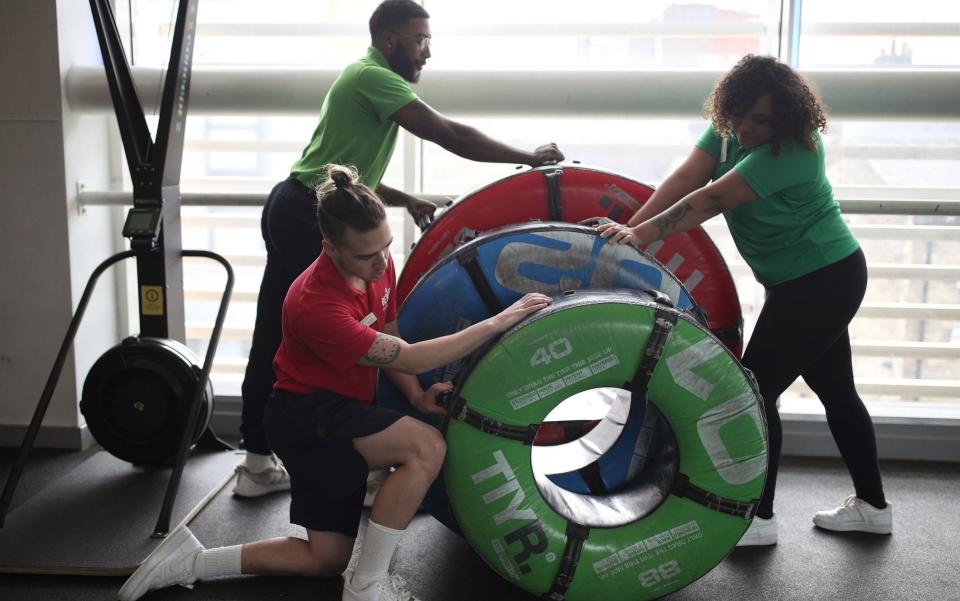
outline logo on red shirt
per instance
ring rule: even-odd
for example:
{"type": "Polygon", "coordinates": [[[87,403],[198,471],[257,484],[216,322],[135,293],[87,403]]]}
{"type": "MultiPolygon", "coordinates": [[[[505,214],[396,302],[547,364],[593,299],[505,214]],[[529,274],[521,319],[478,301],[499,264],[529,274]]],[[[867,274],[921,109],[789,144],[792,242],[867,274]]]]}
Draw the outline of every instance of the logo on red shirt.
{"type": "Polygon", "coordinates": [[[389,301],[391,290],[391,288],[386,288],[383,297],[381,298],[382,308],[384,311],[389,301]]]}

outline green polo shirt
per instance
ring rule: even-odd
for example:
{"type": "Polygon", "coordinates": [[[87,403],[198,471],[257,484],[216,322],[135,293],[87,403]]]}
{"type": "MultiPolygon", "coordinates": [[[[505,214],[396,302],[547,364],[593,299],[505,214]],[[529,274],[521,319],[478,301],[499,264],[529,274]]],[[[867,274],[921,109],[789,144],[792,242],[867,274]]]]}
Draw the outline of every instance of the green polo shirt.
{"type": "Polygon", "coordinates": [[[814,131],[815,149],[811,150],[800,144],[783,142],[778,156],[774,156],[769,143],[750,149],[741,148],[733,134],[728,139],[725,160],[721,160],[722,140],[711,124],[696,145],[718,160],[712,179],[716,180],[733,168],[757,195],[757,200],[723,212],[737,248],[761,284],[768,287],[805,275],[847,257],[858,249],[859,245],[842,218],[825,171],[824,148],[819,134],[814,131]]]}
{"type": "Polygon", "coordinates": [[[324,178],[323,167],[329,163],[352,165],[357,168],[361,181],[373,190],[378,186],[392,156],[399,126],[389,118],[399,109],[418,98],[404,79],[391,70],[386,59],[379,50],[370,46],[366,56],[346,67],[330,88],[321,107],[318,126],[299,160],[291,167],[291,175],[309,187],[317,185],[324,178]]]}

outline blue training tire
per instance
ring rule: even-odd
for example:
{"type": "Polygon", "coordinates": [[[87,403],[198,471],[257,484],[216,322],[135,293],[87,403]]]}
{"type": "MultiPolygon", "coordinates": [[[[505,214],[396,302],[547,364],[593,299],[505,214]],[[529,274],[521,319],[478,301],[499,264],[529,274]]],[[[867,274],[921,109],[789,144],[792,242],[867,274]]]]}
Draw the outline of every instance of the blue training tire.
{"type": "MultiPolygon", "coordinates": [[[[652,256],[632,246],[609,244],[590,227],[554,222],[538,222],[493,230],[459,247],[422,277],[403,303],[398,314],[398,325],[401,338],[412,343],[451,334],[495,314],[529,292],[557,295],[573,290],[596,288],[616,288],[656,292],[662,300],[705,326],[706,317],[679,280],[652,256]]],[[[630,434],[621,438],[616,448],[605,455],[598,467],[605,486],[613,490],[627,478],[631,458],[644,431],[640,426],[643,414],[630,434]]],[[[400,391],[386,378],[379,378],[378,404],[436,425],[436,417],[415,410],[400,391]]],[[[430,489],[422,505],[428,512],[455,532],[460,532],[449,506],[442,475],[430,489]]],[[[417,378],[424,389],[437,382],[453,380],[466,359],[422,374],[417,378]]],[[[590,488],[580,472],[554,476],[582,489],[590,488]]]]}

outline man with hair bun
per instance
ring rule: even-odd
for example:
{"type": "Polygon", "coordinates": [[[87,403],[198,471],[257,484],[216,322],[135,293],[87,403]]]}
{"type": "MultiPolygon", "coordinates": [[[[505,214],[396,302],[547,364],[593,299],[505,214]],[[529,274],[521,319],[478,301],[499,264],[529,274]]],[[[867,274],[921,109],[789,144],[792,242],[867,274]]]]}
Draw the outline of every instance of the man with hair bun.
{"type": "Polygon", "coordinates": [[[418,223],[433,216],[436,206],[380,183],[391,158],[400,126],[423,139],[431,141],[462,157],[480,162],[517,163],[535,166],[565,158],[555,144],[544,144],[529,153],[494,140],[474,128],[447,118],[420,100],[411,89],[431,55],[429,15],[423,7],[410,0],[386,0],[377,7],[369,21],[371,44],[364,57],[346,67],[329,90],[322,105],[316,130],[287,179],[275,185],[263,209],[261,228],[268,256],[258,297],[256,321],[242,389],[243,407],[240,429],[247,455],[237,470],[237,480],[233,492],[240,497],[254,497],[290,488],[287,473],[274,457],[262,426],[264,407],[276,378],[271,365],[281,339],[280,313],[284,297],[292,281],[320,255],[320,237],[315,218],[315,201],[311,189],[326,177],[322,167],[329,163],[356,166],[361,181],[389,205],[405,207],[418,223]]]}
{"type": "Polygon", "coordinates": [[[415,375],[454,362],[552,301],[541,293],[528,294],[502,312],[454,334],[412,344],[400,339],[396,319],[396,276],[390,252],[392,237],[383,204],[351,168],[329,165],[326,180],[317,190],[317,222],[323,237],[321,255],[292,283],[282,307],[282,341],[273,364],[278,378],[264,416],[265,436],[291,474],[291,521],[307,529],[307,540],[291,537],[267,539],[229,547],[205,549],[185,525],[173,531],[126,582],[118,595],[122,601],[134,601],[150,590],[224,576],[247,574],[285,574],[326,577],[344,574],[343,601],[416,601],[399,576],[388,574],[389,563],[402,536],[442,466],[446,448],[443,436],[434,426],[375,404],[375,388],[378,369],[396,385],[420,412],[444,413],[436,401],[438,394],[452,390],[451,382],[440,382],[423,391],[415,375]],[[368,469],[396,468],[384,481],[373,505],[356,566],[348,570],[361,517],[368,469]]]}

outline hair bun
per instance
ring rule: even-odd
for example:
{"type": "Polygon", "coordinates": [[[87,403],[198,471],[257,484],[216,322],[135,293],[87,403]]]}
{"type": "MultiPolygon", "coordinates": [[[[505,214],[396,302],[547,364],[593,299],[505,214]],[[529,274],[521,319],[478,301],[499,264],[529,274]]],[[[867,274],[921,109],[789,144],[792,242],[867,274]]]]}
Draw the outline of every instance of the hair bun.
{"type": "Polygon", "coordinates": [[[337,189],[342,189],[350,185],[350,175],[345,170],[337,169],[332,169],[330,172],[330,177],[337,189]]]}
{"type": "Polygon", "coordinates": [[[353,168],[346,166],[334,164],[328,164],[328,178],[334,185],[336,189],[342,189],[347,188],[357,183],[357,173],[353,168]]]}

